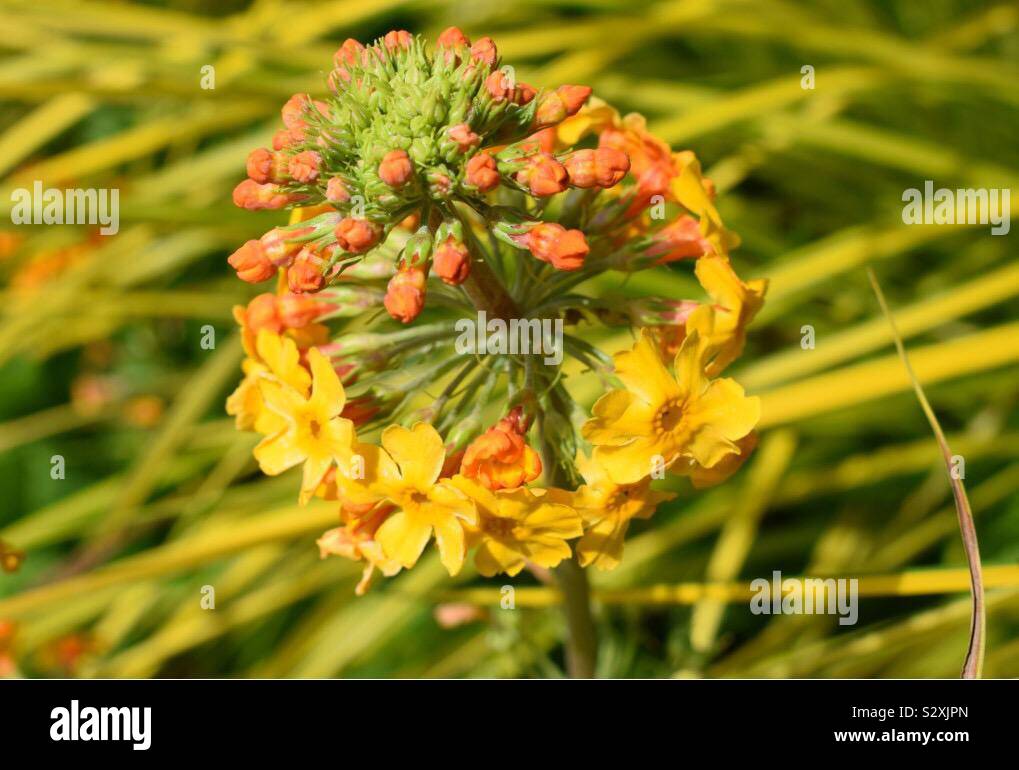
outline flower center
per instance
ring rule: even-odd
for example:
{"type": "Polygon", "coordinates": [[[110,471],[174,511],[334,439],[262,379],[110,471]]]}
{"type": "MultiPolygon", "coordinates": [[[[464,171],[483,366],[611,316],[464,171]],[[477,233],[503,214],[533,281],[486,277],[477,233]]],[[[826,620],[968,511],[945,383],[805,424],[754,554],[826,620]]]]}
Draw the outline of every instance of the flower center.
{"type": "Polygon", "coordinates": [[[319,438],[322,426],[320,424],[317,420],[311,419],[308,425],[310,435],[314,438],[319,438]]]}
{"type": "Polygon", "coordinates": [[[654,421],[655,428],[659,432],[671,432],[677,427],[681,420],[683,415],[682,403],[678,400],[674,399],[666,402],[658,411],[655,416],[654,421]]]}
{"type": "Polygon", "coordinates": [[[428,502],[428,497],[426,493],[417,490],[413,490],[407,494],[407,501],[411,506],[420,507],[428,502]]]}
{"type": "Polygon", "coordinates": [[[503,539],[511,537],[517,522],[510,518],[489,516],[484,518],[484,528],[486,532],[494,537],[503,539]]]}

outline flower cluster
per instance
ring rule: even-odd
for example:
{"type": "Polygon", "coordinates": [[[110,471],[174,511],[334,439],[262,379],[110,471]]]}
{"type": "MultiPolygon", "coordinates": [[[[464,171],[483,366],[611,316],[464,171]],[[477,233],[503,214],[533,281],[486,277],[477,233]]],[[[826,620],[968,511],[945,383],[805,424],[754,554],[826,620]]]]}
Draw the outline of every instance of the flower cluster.
{"type": "Polygon", "coordinates": [[[291,221],[242,246],[228,260],[241,279],[254,283],[276,279],[276,286],[235,311],[245,350],[244,379],[226,403],[238,427],[264,436],[253,452],[263,472],[273,475],[301,466],[300,502],[318,497],[338,505],[340,524],[319,538],[320,551],[364,562],[363,593],[376,569],[388,577],[414,565],[432,540],[450,575],[460,572],[470,552],[481,575],[516,574],[528,566],[551,568],[570,558],[606,570],[618,565],[630,520],[649,517],[671,494],[652,487],[667,474],[688,477],[696,488],[722,482],[754,449],[759,402],[721,372],[743,351],[747,326],[763,302],[765,282],[740,280],[728,259],[739,240],[725,228],[714,205],[715,191],[692,152],[675,153],[635,115],[622,116],[579,85],[540,90],[517,80],[488,37],[472,43],[459,29],[449,28],[431,52],[423,39],[397,30],[367,46],[348,39],[335,55],[326,96],[294,95],[282,109],[283,126],[268,147],[252,151],[234,202],[248,209],[291,207],[291,221]],[[637,270],[662,270],[679,259],[691,261],[706,298],[626,297],[605,289],[637,270]],[[590,341],[597,328],[630,330],[637,338],[632,348],[610,356],[590,341]],[[579,376],[592,373],[608,386],[588,417],[570,386],[579,376]],[[497,332],[514,336],[510,345],[464,346],[462,341],[497,332]]]}

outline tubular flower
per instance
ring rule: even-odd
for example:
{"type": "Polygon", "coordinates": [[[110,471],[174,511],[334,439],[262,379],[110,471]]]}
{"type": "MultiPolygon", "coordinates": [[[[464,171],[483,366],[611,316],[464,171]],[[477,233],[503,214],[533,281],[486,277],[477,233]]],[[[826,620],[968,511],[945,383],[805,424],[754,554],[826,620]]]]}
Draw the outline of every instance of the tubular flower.
{"type": "Polygon", "coordinates": [[[374,536],[385,555],[407,568],[413,567],[434,533],[441,561],[451,575],[457,574],[462,567],[466,552],[465,526],[476,526],[477,512],[473,502],[440,476],[445,457],[442,438],[434,428],[426,423],[418,423],[411,429],[392,424],[382,432],[381,448],[362,446],[365,458],[364,490],[357,490],[357,481],[344,487],[353,501],[377,499],[387,501],[397,509],[379,527],[374,536]]]}
{"type": "Polygon", "coordinates": [[[632,484],[615,484],[598,462],[582,455],[577,457],[577,466],[586,483],[575,492],[572,501],[583,519],[584,534],[577,544],[576,551],[581,566],[592,565],[601,570],[614,569],[621,562],[624,540],[631,520],[635,518],[645,519],[652,516],[658,505],[675,497],[672,493],[650,490],[651,478],[646,477],[632,484]]]}
{"type": "Polygon", "coordinates": [[[735,442],[747,435],[758,422],[760,410],[760,398],[745,396],[742,388],[732,379],[709,380],[705,372],[704,349],[695,331],[688,334],[675,360],[675,377],[668,371],[660,357],[652,335],[645,328],[631,351],[617,353],[614,357],[616,375],[627,388],[606,393],[593,407],[593,418],[584,424],[583,435],[595,447],[594,459],[602,464],[610,478],[617,484],[634,484],[661,466],[668,467],[681,458],[691,458],[704,468],[712,468],[729,455],[740,452],[735,442]]]}
{"type": "Polygon", "coordinates": [[[524,487],[493,491],[461,475],[456,475],[451,481],[452,485],[473,501],[477,507],[478,521],[470,536],[479,544],[475,553],[475,564],[480,574],[489,578],[500,572],[513,576],[519,573],[528,562],[547,568],[555,567],[564,559],[570,558],[572,552],[567,540],[580,537],[583,531],[580,517],[574,508],[542,498],[524,487]]]}
{"type": "Polygon", "coordinates": [[[353,455],[356,437],[352,421],[341,416],[346,398],[344,390],[329,360],[316,349],[310,349],[308,356],[312,379],[310,397],[286,383],[263,379],[257,382],[265,408],[281,419],[283,426],[263,439],[255,448],[254,454],[263,472],[269,475],[276,475],[303,462],[303,479],[300,498],[303,505],[312,496],[335,461],[349,466],[353,455]]]}
{"type": "Polygon", "coordinates": [[[715,379],[746,345],[746,329],[763,303],[766,283],[739,279],[728,259],[739,240],[721,222],[715,188],[690,150],[676,151],[650,132],[640,115],[621,115],[580,84],[537,88],[515,79],[490,37],[474,41],[452,26],[431,47],[419,36],[397,29],[365,45],[349,38],[337,50],[321,94],[295,94],[281,109],[282,126],[247,157],[247,178],[233,191],[236,204],[250,210],[290,208],[290,219],[240,246],[227,260],[242,281],[276,283],[235,311],[244,350],[243,380],[226,402],[238,428],[262,434],[253,454],[270,476],[302,465],[299,501],[338,510],[339,522],[318,540],[320,552],[361,562],[365,569],[356,591],[363,594],[378,570],[388,577],[415,565],[433,538],[445,570],[457,575],[471,551],[481,575],[554,569],[568,558],[604,570],[619,564],[630,520],[648,517],[671,496],[651,488],[660,471],[688,477],[696,488],[720,482],[738,468],[755,446],[759,404],[730,379],[715,379]],[[588,416],[576,374],[612,377],[616,388],[603,393],[588,416]],[[701,298],[669,297],[667,273],[692,271],[705,292],[701,298]],[[608,326],[639,334],[635,347],[612,357],[601,349],[608,326]],[[620,272],[650,271],[619,297],[620,272]]]}
{"type": "Polygon", "coordinates": [[[541,474],[542,466],[539,456],[525,441],[527,426],[521,408],[517,407],[511,413],[469,445],[464,455],[460,471],[467,478],[476,480],[490,490],[519,487],[534,480],[541,474]]]}

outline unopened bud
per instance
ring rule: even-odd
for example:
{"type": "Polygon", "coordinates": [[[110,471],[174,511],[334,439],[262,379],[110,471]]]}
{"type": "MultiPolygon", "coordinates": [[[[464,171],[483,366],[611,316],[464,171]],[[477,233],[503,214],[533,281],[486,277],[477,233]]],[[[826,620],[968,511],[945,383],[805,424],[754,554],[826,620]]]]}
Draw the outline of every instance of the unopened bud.
{"type": "Polygon", "coordinates": [[[485,64],[490,68],[494,68],[498,59],[498,52],[495,44],[490,37],[483,37],[474,44],[471,48],[471,58],[477,62],[485,64]]]}
{"type": "Polygon", "coordinates": [[[444,282],[451,285],[459,285],[469,276],[471,265],[469,251],[464,243],[450,236],[438,246],[433,257],[433,269],[436,275],[444,282]]]}
{"type": "Polygon", "coordinates": [[[256,240],[249,240],[239,248],[228,258],[228,262],[237,272],[239,279],[251,283],[257,283],[267,280],[276,274],[277,268],[267,257],[260,241],[256,240]]]}
{"type": "Polygon", "coordinates": [[[397,272],[389,282],[384,302],[384,306],[391,317],[405,324],[412,322],[420,313],[424,307],[426,288],[426,273],[421,267],[408,267],[397,272]]]}
{"type": "Polygon", "coordinates": [[[526,239],[527,247],[534,256],[540,260],[551,264],[558,269],[567,271],[581,268],[589,251],[589,247],[583,233],[578,229],[567,230],[559,224],[542,222],[530,230],[526,239]]]}
{"type": "Polygon", "coordinates": [[[309,183],[313,182],[317,179],[321,162],[321,157],[318,152],[310,151],[303,151],[291,157],[288,164],[288,172],[292,178],[301,183],[309,183]]]}
{"type": "Polygon", "coordinates": [[[325,278],[322,272],[323,258],[310,246],[305,246],[298,254],[293,263],[287,272],[287,280],[290,291],[296,294],[313,293],[321,290],[325,284],[325,278]]]}
{"type": "Polygon", "coordinates": [[[542,154],[536,154],[529,158],[525,167],[516,176],[517,181],[528,186],[533,195],[541,197],[553,195],[563,191],[568,187],[568,178],[567,169],[550,155],[542,154]]]}
{"type": "Polygon", "coordinates": [[[260,184],[251,179],[246,179],[236,186],[233,192],[233,201],[236,206],[252,211],[266,209],[279,209],[304,199],[305,196],[298,194],[289,194],[282,191],[275,184],[260,184]]]}
{"type": "Polygon", "coordinates": [[[481,152],[472,157],[466,165],[465,182],[483,192],[487,192],[498,186],[500,179],[496,162],[492,156],[485,152],[481,152]]]}
{"type": "Polygon", "coordinates": [[[407,183],[413,174],[413,166],[406,151],[401,149],[389,151],[385,156],[377,169],[379,176],[389,187],[398,188],[407,183]]]}
{"type": "Polygon", "coordinates": [[[378,242],[382,233],[382,228],[370,220],[348,217],[340,221],[334,232],[337,242],[344,251],[356,254],[363,253],[374,247],[378,242]]]}
{"type": "Polygon", "coordinates": [[[626,154],[616,149],[608,148],[578,150],[569,154],[563,162],[569,177],[569,182],[572,186],[585,189],[594,187],[609,188],[620,182],[629,170],[630,162],[626,154]]]}
{"type": "Polygon", "coordinates": [[[247,159],[247,173],[249,178],[257,183],[262,184],[269,182],[276,183],[285,181],[287,177],[286,160],[280,153],[263,148],[257,148],[250,153],[247,159]]]}

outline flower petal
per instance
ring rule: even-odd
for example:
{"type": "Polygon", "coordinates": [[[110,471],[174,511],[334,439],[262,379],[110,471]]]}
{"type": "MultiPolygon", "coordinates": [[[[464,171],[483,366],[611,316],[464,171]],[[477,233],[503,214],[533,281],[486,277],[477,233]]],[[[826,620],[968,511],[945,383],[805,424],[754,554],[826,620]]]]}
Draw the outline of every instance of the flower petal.
{"type": "Polygon", "coordinates": [[[398,425],[391,425],[383,431],[381,439],[382,445],[399,467],[404,482],[423,491],[431,487],[438,478],[442,468],[445,456],[445,449],[441,437],[432,425],[419,421],[411,430],[398,425]]]}

